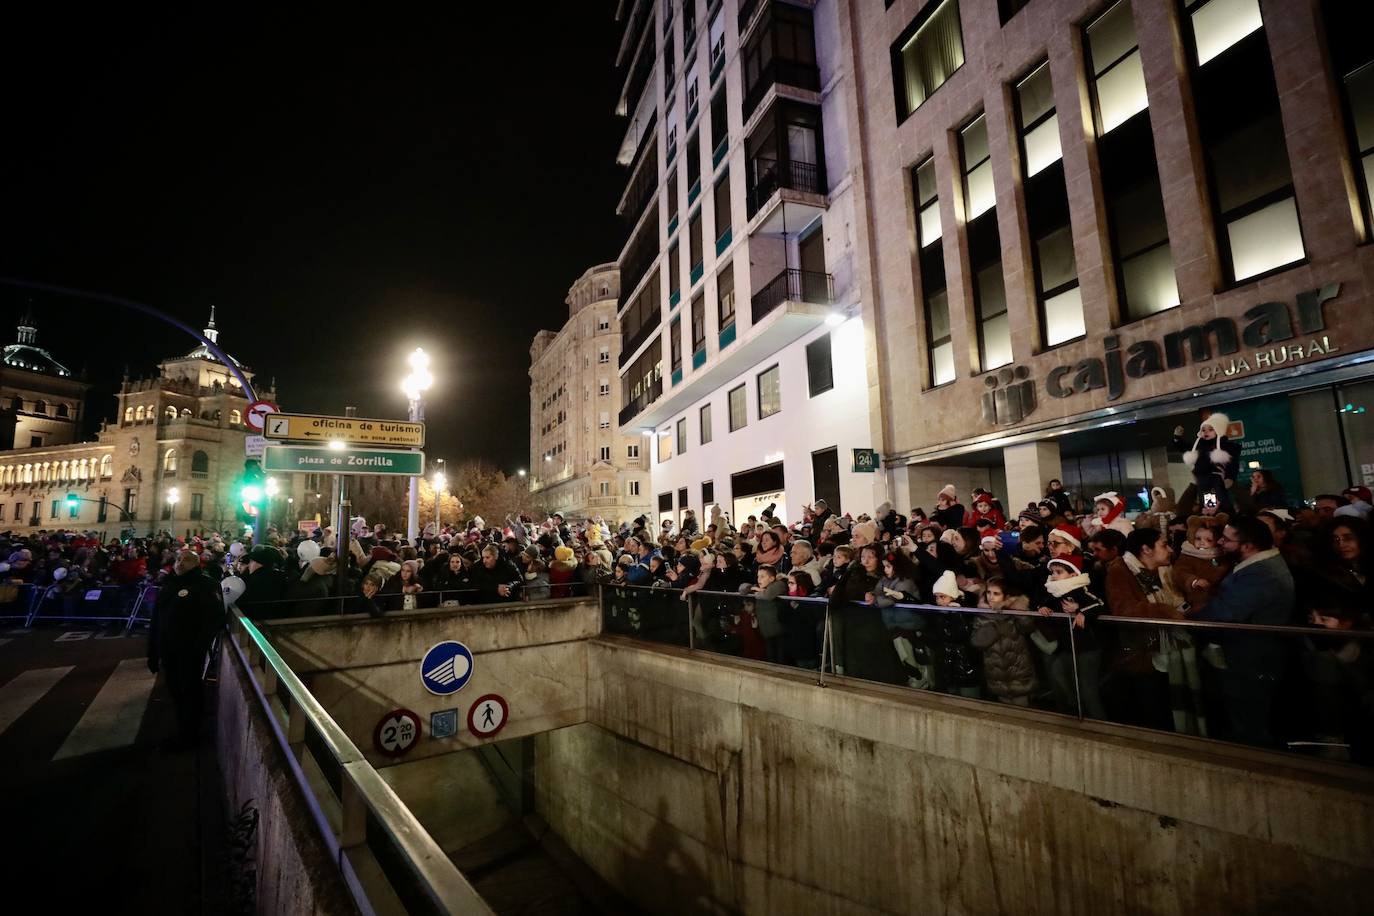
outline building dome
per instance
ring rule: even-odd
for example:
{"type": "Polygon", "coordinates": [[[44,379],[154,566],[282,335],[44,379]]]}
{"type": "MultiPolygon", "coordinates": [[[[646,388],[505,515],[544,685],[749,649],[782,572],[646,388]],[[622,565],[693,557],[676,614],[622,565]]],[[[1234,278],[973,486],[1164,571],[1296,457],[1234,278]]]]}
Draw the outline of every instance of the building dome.
{"type": "MultiPolygon", "coordinates": [[[[214,362],[219,362],[218,357],[213,354],[208,347],[202,344],[187,353],[182,359],[202,359],[214,362]]],[[[204,336],[212,342],[218,344],[218,331],[215,324],[215,309],[212,305],[208,325],[203,331],[204,336]]],[[[230,354],[226,354],[236,367],[245,368],[243,364],[230,354]]]]}
{"type": "Polygon", "coordinates": [[[36,345],[36,328],[31,317],[26,316],[18,327],[17,342],[6,346],[0,354],[0,362],[7,366],[62,377],[71,377],[71,370],[60,363],[49,353],[36,345]]]}

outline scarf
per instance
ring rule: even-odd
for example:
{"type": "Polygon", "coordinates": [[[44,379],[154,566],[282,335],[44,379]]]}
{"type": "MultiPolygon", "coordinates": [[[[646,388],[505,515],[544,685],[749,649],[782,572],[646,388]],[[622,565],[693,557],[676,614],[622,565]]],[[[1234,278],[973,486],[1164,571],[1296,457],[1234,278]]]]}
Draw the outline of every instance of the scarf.
{"type": "Polygon", "coordinates": [[[1046,591],[1055,598],[1061,598],[1075,590],[1088,587],[1090,583],[1090,577],[1085,573],[1081,573],[1066,579],[1048,579],[1045,584],[1046,591]]]}

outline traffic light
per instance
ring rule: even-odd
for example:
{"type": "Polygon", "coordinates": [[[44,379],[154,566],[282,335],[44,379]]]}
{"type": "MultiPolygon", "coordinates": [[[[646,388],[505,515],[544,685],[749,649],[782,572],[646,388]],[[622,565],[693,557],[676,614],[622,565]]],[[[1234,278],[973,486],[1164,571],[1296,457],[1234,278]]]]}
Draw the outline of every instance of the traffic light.
{"type": "Polygon", "coordinates": [[[241,505],[239,519],[250,524],[258,515],[264,499],[265,487],[265,476],[258,459],[246,459],[243,473],[238,482],[239,496],[241,505]]]}
{"type": "Polygon", "coordinates": [[[68,492],[65,498],[65,502],[70,514],[74,517],[78,511],[81,500],[79,494],[72,492],[68,492]]]}

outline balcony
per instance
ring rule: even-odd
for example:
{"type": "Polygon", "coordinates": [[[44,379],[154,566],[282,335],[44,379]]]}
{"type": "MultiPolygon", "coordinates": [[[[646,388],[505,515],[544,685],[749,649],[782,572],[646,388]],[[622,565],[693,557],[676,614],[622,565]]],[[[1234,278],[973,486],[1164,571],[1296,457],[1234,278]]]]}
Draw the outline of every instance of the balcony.
{"type": "Polygon", "coordinates": [[[793,235],[813,222],[828,206],[824,168],[814,163],[757,158],[750,161],[747,173],[747,208],[750,235],[793,235]]]}
{"type": "Polygon", "coordinates": [[[761,70],[758,77],[746,91],[742,105],[743,120],[747,123],[760,104],[774,85],[785,86],[810,92],[819,92],[821,87],[819,69],[814,62],[797,61],[784,58],[774,58],[761,70]]]}
{"type": "Polygon", "coordinates": [[[755,295],[751,324],[744,326],[740,317],[719,333],[717,347],[713,352],[709,342],[692,353],[692,371],[665,396],[639,411],[633,426],[655,429],[678,416],[711,393],[819,327],[835,311],[830,304],[833,282],[829,275],[787,269],[780,276],[769,283],[755,295]]]}
{"type": "Polygon", "coordinates": [[[660,326],[659,316],[655,314],[630,336],[622,342],[621,352],[618,362],[618,368],[623,369],[626,363],[635,356],[641,346],[660,326]]]}
{"type": "Polygon", "coordinates": [[[757,325],[781,304],[788,301],[801,302],[827,306],[834,302],[833,276],[829,274],[786,267],[776,277],[753,294],[751,301],[752,322],[757,325]]]}
{"type": "Polygon", "coordinates": [[[660,376],[642,392],[621,409],[618,416],[619,426],[624,427],[647,408],[660,399],[663,393],[663,380],[660,376]]]}
{"type": "Polygon", "coordinates": [[[658,162],[656,145],[649,144],[635,164],[632,176],[617,210],[618,214],[631,229],[637,224],[649,205],[655,198],[658,188],[658,162]]]}

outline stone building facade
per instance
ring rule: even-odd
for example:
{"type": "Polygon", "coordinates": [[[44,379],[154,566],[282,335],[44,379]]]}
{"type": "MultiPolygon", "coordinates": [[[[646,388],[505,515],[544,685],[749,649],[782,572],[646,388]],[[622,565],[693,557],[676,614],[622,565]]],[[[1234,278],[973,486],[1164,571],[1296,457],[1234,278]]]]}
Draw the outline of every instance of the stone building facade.
{"type": "Polygon", "coordinates": [[[1276,472],[1292,500],[1374,481],[1374,387],[1368,367],[1374,350],[1374,214],[1370,207],[1374,165],[1374,55],[1368,5],[1322,0],[903,0],[883,4],[844,0],[840,30],[852,37],[860,91],[850,118],[864,153],[858,172],[861,258],[872,266],[873,294],[866,298],[872,413],[895,501],[929,508],[942,484],[991,485],[1014,513],[1057,476],[1083,497],[1108,489],[1136,495],[1156,483],[1179,490],[1189,476],[1169,444],[1174,427],[1183,426],[1189,441],[1206,411],[1226,412],[1243,446],[1244,469],[1276,472]]]}
{"type": "Polygon", "coordinates": [[[529,480],[532,505],[572,518],[600,516],[610,522],[632,519],[649,511],[648,446],[640,435],[620,436],[616,418],[622,404],[616,369],[621,352],[616,317],[620,274],[612,262],[590,268],[571,286],[566,301],[570,315],[560,331],[540,331],[530,346],[531,411],[529,480]]]}
{"type": "Polygon", "coordinates": [[[27,315],[18,325],[16,341],[6,346],[0,354],[0,448],[53,446],[76,442],[84,416],[86,394],[90,386],[38,344],[36,322],[27,315]]]}
{"type": "MultiPolygon", "coordinates": [[[[235,524],[233,482],[244,469],[245,437],[251,433],[242,420],[249,402],[235,377],[202,345],[186,354],[162,361],[154,377],[124,380],[116,394],[115,418],[103,422],[95,441],[0,451],[0,529],[23,534],[56,529],[97,531],[111,537],[129,529],[139,535],[164,529],[180,535],[209,530],[229,531],[235,524]],[[67,493],[76,493],[82,500],[74,512],[65,503],[67,493]]],[[[205,336],[217,342],[213,312],[205,336]]],[[[257,396],[270,399],[276,395],[272,388],[256,388],[257,396]]],[[[240,365],[251,382],[254,373],[240,365]]]]}

